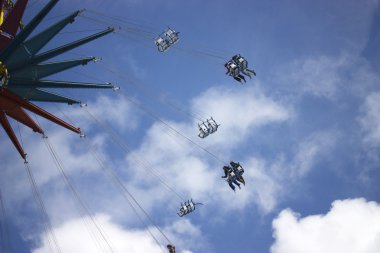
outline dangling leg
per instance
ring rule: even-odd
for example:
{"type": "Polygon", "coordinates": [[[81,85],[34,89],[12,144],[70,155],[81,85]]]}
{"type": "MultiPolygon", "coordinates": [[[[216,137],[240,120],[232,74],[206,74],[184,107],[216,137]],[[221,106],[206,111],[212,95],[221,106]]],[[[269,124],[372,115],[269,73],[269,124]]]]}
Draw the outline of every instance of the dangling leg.
{"type": "Polygon", "coordinates": [[[175,246],[170,244],[168,245],[167,246],[167,247],[169,251],[169,253],[175,253],[175,246]]]}
{"type": "Polygon", "coordinates": [[[243,184],[244,185],[245,185],[245,181],[243,177],[242,176],[238,176],[240,177],[237,177],[237,180],[243,184]]]}
{"type": "Polygon", "coordinates": [[[256,75],[256,74],[254,70],[246,69],[248,71],[254,74],[255,77],[256,75]]]}
{"type": "Polygon", "coordinates": [[[227,178],[228,173],[228,169],[226,169],[225,167],[223,168],[224,172],[225,175],[221,177],[223,178],[227,178]]]}
{"type": "Polygon", "coordinates": [[[234,79],[239,82],[242,83],[241,78],[233,76],[234,79]]]}
{"type": "Polygon", "coordinates": [[[239,78],[243,80],[245,83],[246,81],[244,76],[239,74],[239,78]]]}
{"type": "Polygon", "coordinates": [[[249,73],[244,70],[240,71],[245,75],[249,77],[251,79],[252,79],[251,75],[249,74],[251,73],[249,73]]]}
{"type": "Polygon", "coordinates": [[[233,177],[232,182],[240,188],[238,189],[241,189],[240,185],[237,181],[235,177],[234,179],[233,177]]]}
{"type": "Polygon", "coordinates": [[[228,183],[232,190],[235,191],[235,186],[233,185],[231,180],[229,180],[228,183]]]}

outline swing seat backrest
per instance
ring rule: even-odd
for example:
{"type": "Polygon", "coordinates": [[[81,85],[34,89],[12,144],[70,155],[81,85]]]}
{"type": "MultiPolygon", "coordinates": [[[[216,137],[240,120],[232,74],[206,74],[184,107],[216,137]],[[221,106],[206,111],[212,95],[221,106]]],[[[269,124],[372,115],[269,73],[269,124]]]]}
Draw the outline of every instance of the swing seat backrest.
{"type": "Polygon", "coordinates": [[[156,39],[155,42],[156,46],[157,46],[159,51],[162,52],[166,51],[169,47],[169,46],[166,40],[161,37],[160,37],[156,39]]]}
{"type": "Polygon", "coordinates": [[[239,70],[238,66],[233,62],[231,61],[227,63],[227,67],[229,71],[232,76],[238,76],[239,74],[239,70]]]}
{"type": "Polygon", "coordinates": [[[237,59],[237,61],[238,67],[242,70],[243,70],[247,69],[248,65],[247,61],[243,58],[241,57],[237,59]]]}
{"type": "Polygon", "coordinates": [[[169,30],[165,32],[165,35],[166,37],[170,43],[171,44],[175,44],[178,40],[179,39],[178,36],[178,32],[173,31],[175,30],[169,29],[167,29],[169,30]]]}

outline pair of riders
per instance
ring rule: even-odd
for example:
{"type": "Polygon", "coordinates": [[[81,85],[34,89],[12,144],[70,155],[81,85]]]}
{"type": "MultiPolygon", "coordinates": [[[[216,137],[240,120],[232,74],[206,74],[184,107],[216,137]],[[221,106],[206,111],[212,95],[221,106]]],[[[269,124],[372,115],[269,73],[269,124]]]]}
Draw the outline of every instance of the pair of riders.
{"type": "Polygon", "coordinates": [[[169,251],[169,253],[175,253],[176,251],[175,250],[175,246],[171,244],[168,244],[167,247],[169,251]]]}
{"type": "Polygon", "coordinates": [[[224,65],[227,69],[226,75],[227,74],[231,76],[236,80],[242,83],[242,81],[246,82],[245,77],[239,73],[242,73],[247,76],[251,79],[252,78],[249,72],[253,73],[256,77],[256,74],[254,70],[248,69],[248,63],[240,54],[236,54],[238,55],[233,56],[231,60],[229,61],[224,65]]]}
{"type": "Polygon", "coordinates": [[[239,181],[240,182],[244,185],[245,185],[245,181],[243,177],[244,170],[240,164],[232,161],[230,163],[231,166],[225,166],[223,167],[224,173],[225,175],[221,177],[223,178],[227,178],[226,180],[231,188],[231,189],[235,191],[235,185],[239,187],[240,190],[240,187],[241,189],[239,181]]]}

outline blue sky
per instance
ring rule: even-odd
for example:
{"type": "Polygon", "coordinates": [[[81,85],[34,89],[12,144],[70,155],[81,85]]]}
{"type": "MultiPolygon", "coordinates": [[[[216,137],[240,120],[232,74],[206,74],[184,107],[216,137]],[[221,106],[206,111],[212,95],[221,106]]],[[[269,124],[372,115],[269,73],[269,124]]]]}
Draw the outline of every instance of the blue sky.
{"type": "MultiPolygon", "coordinates": [[[[380,232],[380,85],[380,6],[377,0],[291,1],[179,1],[147,0],[105,1],[91,0],[76,1],[67,0],[59,2],[40,27],[45,27],[77,9],[88,9],[48,45],[46,49],[83,37],[108,26],[121,27],[114,33],[72,51],[58,59],[68,59],[95,55],[103,60],[67,71],[50,78],[88,82],[110,82],[121,87],[121,91],[61,91],[67,95],[79,98],[88,105],[87,110],[116,133],[124,148],[115,144],[107,131],[93,121],[85,109],[77,106],[38,104],[82,128],[89,142],[95,145],[102,158],[175,245],[179,253],[200,252],[282,253],[287,252],[378,252],[380,232]],[[225,75],[224,62],[237,53],[242,54],[257,73],[256,77],[242,85],[225,75]],[[238,160],[245,168],[246,186],[234,193],[222,179],[222,164],[238,160]],[[180,31],[180,42],[164,53],[158,53],[152,39],[169,26],[180,31]],[[210,116],[222,125],[217,132],[204,139],[197,138],[197,118],[210,116]],[[181,201],[176,194],[205,203],[193,213],[181,219],[176,214],[181,201]],[[168,190],[160,179],[176,191],[168,190]]],[[[64,169],[78,192],[109,239],[115,252],[162,252],[133,212],[121,193],[102,171],[89,149],[89,145],[76,135],[49,122],[39,119],[64,165],[64,169]]],[[[110,252],[64,183],[41,137],[20,125],[24,146],[58,243],[62,252],[110,252]]],[[[35,204],[23,162],[2,131],[0,183],[6,214],[1,213],[1,224],[9,236],[2,239],[0,245],[5,252],[51,252],[39,210],[35,204]]],[[[31,1],[25,15],[26,22],[48,1],[31,1]]],[[[154,233],[164,246],[167,242],[153,229],[154,233]]]]}

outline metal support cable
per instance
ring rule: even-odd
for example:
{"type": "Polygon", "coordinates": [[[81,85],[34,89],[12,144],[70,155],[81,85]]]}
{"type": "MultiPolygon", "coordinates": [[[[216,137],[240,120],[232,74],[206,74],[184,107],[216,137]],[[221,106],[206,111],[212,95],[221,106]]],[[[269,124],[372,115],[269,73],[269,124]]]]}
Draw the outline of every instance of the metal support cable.
{"type": "MultiPolygon", "coordinates": [[[[129,196],[146,216],[151,220],[149,221],[153,221],[147,213],[130,192],[116,174],[116,173],[106,166],[101,156],[97,151],[95,147],[88,139],[83,136],[82,140],[83,139],[86,143],[89,148],[89,150],[94,158],[98,161],[98,163],[102,169],[121,191],[124,198],[126,200],[140,220],[146,228],[148,232],[162,250],[161,245],[150,230],[148,226],[141,217],[138,213],[136,209],[131,202],[128,197],[129,196]],[[124,194],[127,193],[127,195],[124,194]]],[[[169,243],[171,243],[167,236],[163,232],[155,223],[152,223],[161,234],[167,239],[169,243]]],[[[74,122],[70,117],[60,110],[60,111],[69,121],[74,122]]],[[[95,120],[100,123],[96,118],[92,115],[95,120]]]]}
{"type": "Polygon", "coordinates": [[[123,23],[132,25],[146,29],[145,31],[148,33],[155,35],[157,33],[153,32],[154,28],[146,25],[141,25],[134,21],[130,21],[128,20],[124,17],[119,17],[111,15],[107,15],[103,13],[90,9],[86,9],[88,13],[90,13],[107,18],[111,20],[115,20],[115,21],[123,23]]]}
{"type": "MultiPolygon", "coordinates": [[[[206,52],[201,50],[197,50],[186,48],[179,47],[175,45],[171,45],[171,47],[183,52],[195,55],[199,55],[206,56],[210,58],[217,59],[219,64],[220,63],[224,64],[225,62],[229,60],[228,58],[218,55],[215,53],[206,52]]],[[[126,28],[125,32],[127,32],[137,34],[146,39],[150,40],[154,39],[151,37],[156,37],[154,33],[142,29],[131,27],[125,26],[121,26],[118,24],[119,28],[120,32],[125,30],[121,28],[123,27],[126,28]]],[[[101,19],[84,15],[79,16],[90,21],[96,23],[104,25],[113,25],[115,24],[111,22],[107,22],[101,19]]]]}
{"type": "Polygon", "coordinates": [[[157,116],[150,111],[146,108],[136,102],[128,96],[121,91],[120,90],[120,94],[133,104],[139,108],[154,119],[157,120],[166,126],[174,132],[191,143],[204,151],[214,158],[216,160],[222,164],[226,164],[224,161],[214,154],[202,146],[192,140],[173,127],[157,116]]]}
{"type": "Polygon", "coordinates": [[[0,227],[0,238],[2,242],[2,246],[0,249],[2,249],[2,252],[7,253],[11,253],[11,246],[9,233],[9,229],[7,225],[7,215],[4,200],[3,200],[1,188],[0,189],[0,203],[1,207],[0,212],[1,212],[0,227]]]}
{"type": "Polygon", "coordinates": [[[115,252],[109,240],[106,236],[100,224],[97,223],[95,218],[90,211],[89,207],[87,206],[71,182],[65,171],[62,163],[58,156],[58,155],[52,146],[47,137],[48,136],[44,136],[44,141],[50,153],[54,159],[64,181],[72,193],[75,198],[78,202],[82,208],[82,209],[87,215],[96,229],[99,233],[101,237],[107,245],[109,249],[111,252],[115,252]]]}
{"type": "MultiPolygon", "coordinates": [[[[33,173],[27,160],[25,159],[24,163],[25,165],[26,170],[32,189],[33,195],[37,205],[40,209],[44,225],[44,229],[45,231],[48,244],[49,249],[50,248],[51,252],[55,252],[53,245],[54,243],[55,248],[58,253],[62,253],[61,248],[54,233],[53,228],[53,227],[49,218],[46,207],[44,203],[40,192],[38,189],[36,181],[33,173]]],[[[19,122],[17,122],[18,131],[20,140],[22,147],[24,146],[23,142],[23,138],[21,132],[20,125],[19,127],[19,122]]]]}
{"type": "Polygon", "coordinates": [[[131,149],[123,142],[120,140],[123,139],[119,137],[110,127],[106,127],[97,117],[86,108],[88,107],[84,107],[86,112],[87,112],[94,121],[110,136],[112,141],[117,145],[122,148],[125,152],[130,154],[133,155],[133,158],[137,163],[141,164],[143,168],[147,170],[159,180],[166,188],[174,193],[180,200],[185,201],[185,198],[184,198],[176,191],[169,185],[163,179],[153,168],[152,166],[145,161],[143,161],[139,159],[134,155],[133,154],[131,149]]]}
{"type": "Polygon", "coordinates": [[[41,211],[42,217],[44,221],[44,228],[49,248],[50,248],[51,252],[55,252],[54,247],[53,249],[53,244],[58,253],[62,253],[61,249],[58,242],[53,230],[53,228],[48,215],[46,207],[44,203],[40,192],[39,192],[35,178],[28,162],[26,161],[24,162],[27,174],[32,187],[33,197],[34,195],[35,200],[41,211]]]}
{"type": "MultiPolygon", "coordinates": [[[[71,184],[67,177],[65,177],[65,173],[63,169],[63,165],[59,159],[52,146],[47,144],[50,144],[47,139],[47,135],[44,135],[43,137],[45,145],[53,159],[54,163],[60,172],[62,177],[68,180],[64,180],[64,181],[66,185],[71,191],[71,192],[78,203],[81,203],[82,211],[85,214],[87,214],[87,217],[90,217],[90,221],[95,227],[98,231],[101,236],[103,237],[101,232],[98,228],[94,218],[92,216],[85,204],[81,199],[80,196],[75,189],[71,184]]],[[[105,252],[101,245],[98,241],[96,235],[91,228],[91,224],[89,224],[87,219],[82,219],[83,222],[85,226],[88,230],[90,234],[98,248],[101,252],[105,252]]],[[[111,250],[111,252],[114,252],[112,248],[113,247],[110,247],[106,240],[107,245],[111,250]]],[[[39,123],[38,119],[36,115],[34,115],[38,124],[39,126],[39,123]]]]}
{"type": "MultiPolygon", "coordinates": [[[[146,228],[151,237],[152,237],[158,246],[162,249],[161,245],[157,239],[154,235],[150,230],[148,225],[144,222],[143,218],[141,217],[129,198],[131,198],[134,202],[144,213],[144,214],[148,214],[147,213],[137,201],[133,196],[131,192],[128,190],[124,184],[119,178],[110,168],[106,166],[104,161],[101,157],[101,156],[97,151],[93,144],[85,138],[81,138],[84,139],[92,155],[98,162],[98,163],[102,169],[116,186],[120,190],[121,190],[123,198],[126,200],[131,207],[133,211],[139,219],[141,222],[146,228]],[[124,194],[126,193],[127,195],[124,194]]],[[[163,236],[168,240],[166,236],[154,222],[153,224],[158,231],[160,231],[163,236]]],[[[164,249],[163,252],[165,253],[164,249]]],[[[169,243],[171,243],[170,240],[169,243]]]]}

